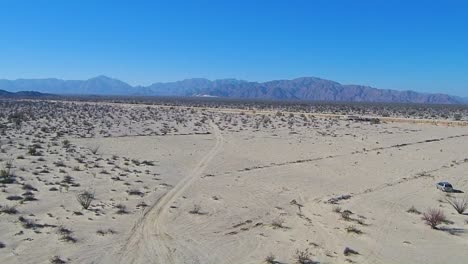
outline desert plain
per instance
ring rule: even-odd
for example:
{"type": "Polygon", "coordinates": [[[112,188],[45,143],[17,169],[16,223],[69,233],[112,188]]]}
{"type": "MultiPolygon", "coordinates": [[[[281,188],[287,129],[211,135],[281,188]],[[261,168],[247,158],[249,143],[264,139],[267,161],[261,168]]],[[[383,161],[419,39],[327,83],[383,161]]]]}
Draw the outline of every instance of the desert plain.
{"type": "Polygon", "coordinates": [[[468,212],[458,213],[450,203],[463,201],[468,191],[468,126],[462,122],[399,122],[389,118],[369,119],[347,118],[346,112],[333,116],[309,112],[284,111],[280,109],[265,110],[199,107],[172,105],[33,100],[0,100],[0,263],[198,263],[202,264],[307,263],[465,263],[468,258],[468,212]],[[436,210],[444,215],[444,219],[433,228],[422,219],[430,210],[436,210]],[[446,193],[436,189],[436,182],[451,182],[457,192],[446,193]]]}

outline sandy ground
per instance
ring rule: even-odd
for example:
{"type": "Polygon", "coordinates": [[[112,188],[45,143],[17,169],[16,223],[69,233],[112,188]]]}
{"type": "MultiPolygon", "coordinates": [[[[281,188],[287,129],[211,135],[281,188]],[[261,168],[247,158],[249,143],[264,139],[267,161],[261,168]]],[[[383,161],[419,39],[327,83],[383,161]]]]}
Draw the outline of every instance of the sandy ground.
{"type": "Polygon", "coordinates": [[[387,123],[378,124],[294,115],[279,116],[274,113],[254,116],[235,113],[157,107],[144,113],[126,106],[90,110],[81,106],[69,105],[60,107],[60,113],[75,113],[76,117],[61,121],[55,116],[43,117],[39,108],[18,128],[5,120],[1,140],[1,168],[14,176],[14,182],[2,182],[0,196],[0,263],[264,263],[267,255],[274,255],[277,263],[296,263],[297,251],[304,252],[316,263],[464,263],[468,256],[468,215],[458,214],[445,200],[466,197],[466,193],[444,193],[436,189],[435,184],[440,181],[450,181],[459,191],[468,192],[468,127],[450,127],[427,124],[387,123]],[[407,212],[412,206],[422,213],[431,208],[440,209],[448,219],[434,230],[424,223],[421,214],[407,212]],[[87,210],[77,202],[77,195],[87,190],[96,196],[87,210]],[[354,250],[357,254],[344,254],[345,247],[354,250]],[[329,201],[343,195],[349,195],[348,199],[329,201]],[[93,124],[85,131],[78,124],[93,124]]]}

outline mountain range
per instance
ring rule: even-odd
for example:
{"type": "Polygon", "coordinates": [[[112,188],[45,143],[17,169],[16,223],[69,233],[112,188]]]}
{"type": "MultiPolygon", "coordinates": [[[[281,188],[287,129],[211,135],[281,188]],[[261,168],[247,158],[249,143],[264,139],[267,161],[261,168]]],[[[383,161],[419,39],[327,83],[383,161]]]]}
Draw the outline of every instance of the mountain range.
{"type": "Polygon", "coordinates": [[[429,94],[410,91],[401,91],[375,88],[361,85],[344,85],[333,81],[312,77],[305,77],[289,80],[277,80],[265,82],[252,82],[234,79],[209,80],[200,78],[196,78],[173,82],[161,83],[155,83],[148,86],[132,86],[120,80],[103,76],[99,76],[86,80],[64,80],[52,78],[46,79],[24,79],[10,80],[0,79],[0,89],[12,92],[27,91],[64,95],[114,95],[137,96],[182,96],[186,97],[197,96],[207,96],[233,98],[288,100],[328,101],[351,102],[377,102],[410,103],[455,104],[461,104],[468,103],[468,99],[444,94],[429,94]]]}
{"type": "Polygon", "coordinates": [[[28,98],[47,97],[54,97],[54,95],[50,94],[43,93],[32,91],[25,91],[13,92],[9,92],[4,90],[0,90],[0,97],[7,98],[28,98]]]}

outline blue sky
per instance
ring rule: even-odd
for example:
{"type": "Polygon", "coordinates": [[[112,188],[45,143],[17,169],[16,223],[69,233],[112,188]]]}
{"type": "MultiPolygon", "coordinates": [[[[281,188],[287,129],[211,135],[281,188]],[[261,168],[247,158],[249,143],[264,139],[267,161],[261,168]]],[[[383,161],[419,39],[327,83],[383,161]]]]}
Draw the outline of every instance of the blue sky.
{"type": "Polygon", "coordinates": [[[468,96],[468,1],[363,1],[355,0],[291,1],[259,0],[205,1],[108,1],[0,0],[0,79],[56,77],[67,79],[84,79],[103,74],[135,84],[148,84],[159,81],[171,81],[194,77],[202,77],[211,79],[234,78],[255,81],[313,76],[334,80],[346,84],[362,84],[382,88],[445,93],[468,96]]]}

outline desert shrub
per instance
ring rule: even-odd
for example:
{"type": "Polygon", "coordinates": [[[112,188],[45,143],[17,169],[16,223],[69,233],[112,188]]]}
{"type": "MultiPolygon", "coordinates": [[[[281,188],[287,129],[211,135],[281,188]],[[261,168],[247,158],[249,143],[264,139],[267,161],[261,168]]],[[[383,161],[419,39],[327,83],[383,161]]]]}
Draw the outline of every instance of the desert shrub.
{"type": "Polygon", "coordinates": [[[23,199],[24,198],[18,195],[9,195],[11,196],[7,196],[6,199],[12,201],[18,201],[23,199]]]}
{"type": "Polygon", "coordinates": [[[351,219],[352,212],[348,210],[345,210],[341,212],[341,216],[344,220],[348,221],[352,220],[351,219]]]}
{"type": "Polygon", "coordinates": [[[54,256],[50,259],[50,263],[55,264],[64,264],[67,262],[63,260],[58,256],[54,256]]]}
{"type": "Polygon", "coordinates": [[[89,150],[93,153],[91,154],[97,154],[97,153],[100,148],[100,146],[97,146],[92,148],[89,150]]]}
{"type": "Polygon", "coordinates": [[[28,229],[33,229],[45,227],[42,225],[37,223],[30,219],[25,218],[22,216],[21,215],[18,219],[21,224],[22,224],[23,228],[28,229]]]}
{"type": "Polygon", "coordinates": [[[465,198],[459,199],[453,197],[449,197],[445,200],[460,214],[464,214],[464,213],[468,208],[468,199],[465,198]]]}
{"type": "Polygon", "coordinates": [[[30,184],[24,184],[22,188],[24,190],[34,191],[38,191],[37,189],[30,184]]]}
{"type": "Polygon", "coordinates": [[[73,232],[73,231],[63,226],[60,226],[57,228],[57,232],[60,236],[60,240],[67,242],[76,243],[77,241],[77,239],[76,238],[72,236],[73,232]]]}
{"type": "Polygon", "coordinates": [[[15,182],[15,177],[11,171],[12,166],[12,162],[10,161],[9,160],[1,170],[0,168],[0,183],[6,184],[10,184],[15,182]]]}
{"type": "Polygon", "coordinates": [[[58,167],[66,167],[65,163],[63,161],[59,160],[55,162],[54,161],[54,165],[58,167]]]}
{"type": "Polygon", "coordinates": [[[18,209],[17,211],[16,207],[12,206],[0,206],[0,214],[16,214],[18,213],[18,209]]]}
{"type": "Polygon", "coordinates": [[[93,193],[89,191],[83,191],[79,193],[76,195],[77,200],[82,207],[87,210],[91,204],[92,200],[93,201],[95,197],[94,191],[93,193]]]}
{"type": "Polygon", "coordinates": [[[188,212],[191,214],[201,214],[201,206],[199,204],[195,204],[191,210],[188,212]]]}
{"type": "Polygon", "coordinates": [[[414,206],[412,206],[406,211],[409,213],[417,214],[421,214],[421,212],[417,210],[414,206]]]}
{"type": "Polygon", "coordinates": [[[429,209],[427,212],[423,213],[423,217],[422,218],[425,222],[428,225],[432,228],[437,230],[437,226],[447,220],[445,216],[441,210],[437,209],[429,209]]]}
{"type": "Polygon", "coordinates": [[[118,233],[114,230],[109,228],[105,230],[104,229],[100,229],[95,232],[99,235],[105,236],[104,235],[110,234],[114,234],[118,233]]]}
{"type": "Polygon", "coordinates": [[[347,246],[344,250],[343,254],[346,256],[353,255],[357,255],[360,253],[348,247],[347,246]]]}
{"type": "Polygon", "coordinates": [[[276,256],[271,253],[265,258],[265,262],[270,264],[274,264],[277,263],[276,260],[276,256]]]}
{"type": "Polygon", "coordinates": [[[133,195],[144,196],[144,193],[137,189],[130,189],[132,190],[128,190],[127,192],[129,195],[133,195]]]}
{"type": "Polygon", "coordinates": [[[64,148],[69,148],[71,144],[69,140],[66,139],[62,141],[62,144],[64,148]]]}
{"type": "Polygon", "coordinates": [[[305,250],[296,250],[294,257],[295,263],[302,264],[310,264],[314,263],[311,258],[311,254],[308,249],[305,250]]]}
{"type": "Polygon", "coordinates": [[[128,214],[127,207],[125,205],[121,204],[118,204],[114,207],[118,209],[116,213],[119,214],[128,214]]]}
{"type": "Polygon", "coordinates": [[[359,229],[353,226],[348,226],[350,227],[346,227],[346,231],[349,233],[362,234],[363,232],[359,229]]]}
{"type": "Polygon", "coordinates": [[[284,222],[285,222],[283,218],[278,217],[278,218],[273,219],[272,224],[273,227],[276,228],[284,228],[285,226],[284,227],[284,222]]]}
{"type": "Polygon", "coordinates": [[[36,150],[38,149],[34,146],[30,146],[28,149],[28,154],[32,156],[38,156],[41,154],[36,150]]]}

